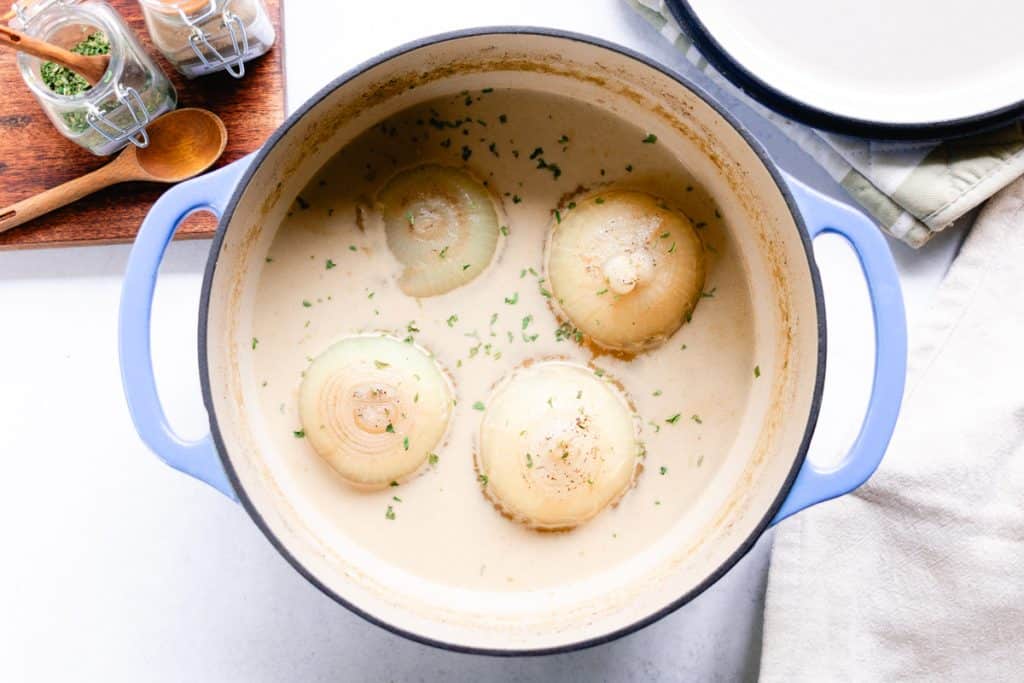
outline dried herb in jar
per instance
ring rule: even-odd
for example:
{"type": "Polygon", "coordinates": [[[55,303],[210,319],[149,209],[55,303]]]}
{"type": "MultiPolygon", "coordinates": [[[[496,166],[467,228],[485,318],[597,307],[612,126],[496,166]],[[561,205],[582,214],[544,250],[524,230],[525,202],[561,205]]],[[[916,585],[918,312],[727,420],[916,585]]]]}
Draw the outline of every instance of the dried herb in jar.
{"type": "MultiPolygon", "coordinates": [[[[40,72],[43,82],[56,94],[66,96],[75,96],[92,88],[87,80],[72,70],[52,62],[45,62],[42,66],[40,72]]],[[[89,56],[107,54],[110,50],[110,43],[102,32],[96,31],[83,41],[72,47],[70,51],[79,54],[89,56]]]]}

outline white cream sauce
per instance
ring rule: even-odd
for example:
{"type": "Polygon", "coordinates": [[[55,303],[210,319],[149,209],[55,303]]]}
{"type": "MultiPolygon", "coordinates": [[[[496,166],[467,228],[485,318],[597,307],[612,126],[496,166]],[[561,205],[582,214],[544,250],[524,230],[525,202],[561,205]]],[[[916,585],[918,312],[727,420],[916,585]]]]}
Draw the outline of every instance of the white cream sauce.
{"type": "Polygon", "coordinates": [[[643,142],[648,133],[593,106],[550,95],[518,90],[463,93],[411,109],[366,132],[339,153],[301,193],[275,236],[260,281],[254,324],[254,365],[264,421],[286,466],[280,472],[336,531],[389,563],[428,580],[469,589],[518,590],[547,587],[591,575],[641,552],[683,517],[730,448],[740,421],[756,363],[747,280],[734,245],[712,202],[663,142],[643,142]],[[474,465],[474,448],[482,414],[472,406],[487,401],[492,386],[522,362],[551,356],[588,364],[620,383],[641,416],[647,455],[635,487],[616,505],[572,532],[546,533],[527,530],[499,514],[481,492],[474,465]],[[706,293],[689,322],[661,347],[629,360],[601,354],[555,334],[559,324],[542,293],[544,238],[556,206],[566,211],[567,196],[581,188],[593,191],[605,186],[641,190],[660,196],[692,217],[708,249],[706,293]],[[303,372],[312,359],[341,337],[371,330],[409,337],[433,353],[454,382],[457,404],[437,463],[398,487],[370,493],[350,487],[295,432],[301,429],[296,401],[303,372]],[[469,284],[436,298],[412,299],[396,285],[401,268],[389,252],[371,197],[398,169],[429,162],[464,167],[488,183],[508,227],[491,266],[469,284]]]}

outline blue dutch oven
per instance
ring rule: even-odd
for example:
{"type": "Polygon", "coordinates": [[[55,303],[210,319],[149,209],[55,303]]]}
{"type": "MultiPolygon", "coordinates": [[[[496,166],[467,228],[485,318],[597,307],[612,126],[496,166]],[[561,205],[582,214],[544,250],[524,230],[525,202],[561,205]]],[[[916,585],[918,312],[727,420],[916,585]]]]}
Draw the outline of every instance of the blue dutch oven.
{"type": "Polygon", "coordinates": [[[853,490],[869,478],[881,460],[895,424],[903,392],[906,357],[905,319],[897,274],[885,241],[869,219],[781,172],[739,123],[690,83],[643,56],[590,37],[539,29],[501,28],[446,34],[403,46],[342,75],[299,108],[256,154],[169,190],[157,202],[142,225],[126,270],[120,316],[120,350],[124,389],[136,428],[146,444],[170,466],[197,478],[240,503],[271,542],[298,571],[330,597],[377,624],[418,641],[456,650],[499,654],[533,654],[568,650],[604,642],[649,624],[692,599],[733,567],[768,527],[805,508],[853,490]],[[319,510],[280,472],[285,457],[264,432],[256,379],[248,360],[253,312],[261,303],[254,293],[276,227],[303,186],[345,143],[388,116],[428,98],[496,85],[558,94],[603,108],[658,134],[658,141],[679,157],[721,208],[746,274],[760,378],[740,400],[744,416],[733,447],[724,453],[695,505],[660,541],[620,566],[597,568],[589,578],[540,589],[495,591],[433,582],[401,572],[338,532],[335,519],[319,510]],[[876,353],[872,393],[860,432],[845,459],[826,471],[805,459],[818,414],[826,361],[826,327],[821,286],[810,243],[826,231],[845,237],[860,258],[874,310],[876,353]],[[220,216],[203,283],[198,332],[199,367],[211,434],[193,443],[179,438],[167,422],[154,384],[150,339],[151,304],[160,262],[179,222],[196,210],[210,210],[220,216]]]}

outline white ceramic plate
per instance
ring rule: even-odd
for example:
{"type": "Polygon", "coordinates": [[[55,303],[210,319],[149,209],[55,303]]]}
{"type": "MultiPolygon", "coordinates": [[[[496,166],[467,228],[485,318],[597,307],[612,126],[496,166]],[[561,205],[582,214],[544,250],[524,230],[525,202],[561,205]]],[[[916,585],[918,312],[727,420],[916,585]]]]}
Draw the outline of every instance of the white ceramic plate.
{"type": "Polygon", "coordinates": [[[847,133],[902,138],[924,138],[967,133],[1024,115],[1024,43],[1019,34],[1024,22],[1024,3],[1001,0],[954,1],[950,0],[776,0],[770,3],[747,0],[667,0],[668,6],[708,60],[733,82],[776,111],[814,126],[847,133]]]}

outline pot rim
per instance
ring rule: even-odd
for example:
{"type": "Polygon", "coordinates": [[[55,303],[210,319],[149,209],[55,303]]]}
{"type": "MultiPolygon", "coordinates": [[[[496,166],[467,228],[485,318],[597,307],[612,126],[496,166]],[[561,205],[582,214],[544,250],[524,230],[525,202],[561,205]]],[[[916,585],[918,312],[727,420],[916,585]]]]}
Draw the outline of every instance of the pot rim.
{"type": "Polygon", "coordinates": [[[213,236],[201,290],[198,327],[198,363],[203,402],[208,414],[212,439],[225,473],[241,504],[265,537],[296,571],[327,596],[370,623],[415,642],[454,652],[505,657],[532,656],[565,653],[585,649],[615,640],[656,622],[691,601],[719,580],[747,554],[764,533],[787,497],[804,462],[818,418],[823,390],[826,356],[826,325],[822,284],[813,255],[811,239],[798,206],[779,170],[764,148],[739,121],[698,86],[668,67],[631,49],[597,37],[560,29],[528,26],[485,26],[436,34],[399,45],[357,65],[331,81],[310,97],[286,119],[254,154],[252,161],[238,180],[213,236]],[[209,306],[213,279],[226,232],[238,202],[258,168],[270,152],[299,120],[335,90],[363,73],[396,57],[418,49],[456,40],[488,35],[530,35],[578,42],[611,51],[639,62],[663,74],[694,94],[733,127],[764,164],[793,217],[808,266],[813,290],[818,323],[818,352],[815,382],[805,430],[789,473],[775,498],[753,530],[718,567],[693,588],[660,609],[626,626],[602,635],[556,646],[524,649],[506,649],[470,646],[440,640],[407,630],[370,614],[330,589],[299,561],[273,532],[246,493],[229,457],[219,428],[210,384],[207,351],[209,306]]]}

